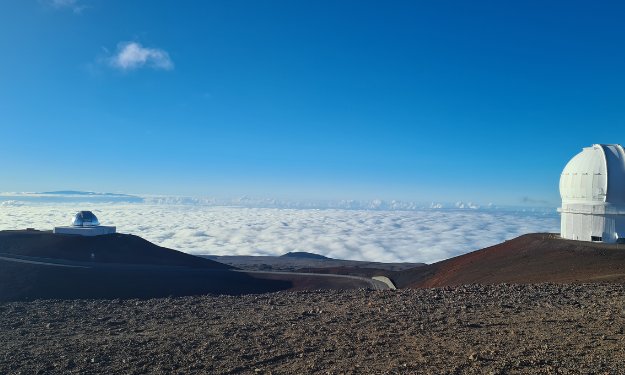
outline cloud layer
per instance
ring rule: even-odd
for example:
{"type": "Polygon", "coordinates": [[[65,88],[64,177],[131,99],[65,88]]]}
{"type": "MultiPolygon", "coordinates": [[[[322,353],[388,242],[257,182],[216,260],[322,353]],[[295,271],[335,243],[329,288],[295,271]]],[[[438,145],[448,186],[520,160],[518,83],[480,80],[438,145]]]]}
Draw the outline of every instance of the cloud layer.
{"type": "MultiPolygon", "coordinates": [[[[430,263],[498,243],[525,233],[559,231],[559,218],[556,213],[516,212],[469,210],[367,211],[369,210],[246,208],[178,205],[123,204],[92,204],[88,207],[93,210],[104,225],[116,225],[120,232],[139,235],[159,245],[195,254],[238,255],[280,255],[290,251],[308,251],[335,258],[390,262],[406,261],[430,263]]],[[[71,221],[72,213],[85,208],[83,204],[40,204],[8,202],[0,205],[0,229],[22,229],[28,227],[50,229],[56,225],[66,225],[71,221]]]]}
{"type": "Polygon", "coordinates": [[[110,66],[125,71],[133,70],[144,67],[148,67],[161,70],[173,70],[174,64],[169,55],[165,50],[157,48],[151,48],[143,47],[139,42],[122,42],[118,44],[116,54],[109,58],[108,62],[110,66]]]}

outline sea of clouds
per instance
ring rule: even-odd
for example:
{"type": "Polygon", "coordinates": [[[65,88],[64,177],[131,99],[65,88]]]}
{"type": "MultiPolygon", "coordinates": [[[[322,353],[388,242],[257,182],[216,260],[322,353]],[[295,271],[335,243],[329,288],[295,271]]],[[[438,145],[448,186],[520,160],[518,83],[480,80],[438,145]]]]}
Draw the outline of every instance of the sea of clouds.
{"type": "Polygon", "coordinates": [[[0,201],[0,229],[21,229],[25,228],[50,229],[54,226],[67,225],[76,211],[88,209],[96,213],[102,224],[116,226],[119,232],[135,234],[159,245],[195,254],[234,255],[279,255],[292,251],[307,251],[334,258],[388,262],[420,262],[431,263],[501,242],[528,232],[559,232],[559,217],[555,210],[523,211],[458,207],[441,209],[438,204],[430,208],[416,208],[409,210],[369,209],[241,207],[147,201],[143,203],[44,203],[16,200],[0,201]]]}

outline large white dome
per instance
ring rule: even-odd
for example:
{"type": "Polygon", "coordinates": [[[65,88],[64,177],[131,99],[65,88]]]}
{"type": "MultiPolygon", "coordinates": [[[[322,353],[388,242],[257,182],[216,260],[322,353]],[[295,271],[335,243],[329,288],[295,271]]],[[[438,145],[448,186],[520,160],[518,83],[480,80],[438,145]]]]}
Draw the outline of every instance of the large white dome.
{"type": "Polygon", "coordinates": [[[625,152],[622,146],[617,144],[605,145],[596,144],[585,148],[568,162],[561,175],[560,182],[560,192],[563,204],[574,203],[621,205],[625,204],[625,152]]]}
{"type": "Polygon", "coordinates": [[[560,182],[560,192],[562,199],[562,205],[559,210],[561,214],[561,237],[574,240],[607,242],[605,243],[625,242],[625,152],[622,146],[617,144],[603,145],[596,144],[590,147],[585,148],[568,162],[561,175],[560,182]]]}

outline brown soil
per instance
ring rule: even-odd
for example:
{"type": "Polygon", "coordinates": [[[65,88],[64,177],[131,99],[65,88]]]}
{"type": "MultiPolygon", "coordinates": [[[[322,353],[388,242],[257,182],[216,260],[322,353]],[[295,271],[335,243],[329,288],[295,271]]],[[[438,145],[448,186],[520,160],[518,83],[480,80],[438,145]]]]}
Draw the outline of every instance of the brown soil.
{"type": "Polygon", "coordinates": [[[625,283],[625,245],[612,245],[559,239],[558,235],[545,233],[524,235],[506,242],[430,265],[389,274],[392,280],[400,287],[427,288],[475,283],[484,284],[513,283],[532,283],[553,282],[557,283],[608,282],[625,283]]]}
{"type": "Polygon", "coordinates": [[[625,288],[619,284],[565,285],[531,285],[465,286],[441,289],[420,289],[393,291],[365,291],[285,292],[234,297],[210,296],[141,300],[85,300],[0,303],[0,373],[52,374],[57,373],[154,373],[269,374],[382,373],[557,374],[596,374],[625,373],[621,366],[625,358],[625,288]]]}

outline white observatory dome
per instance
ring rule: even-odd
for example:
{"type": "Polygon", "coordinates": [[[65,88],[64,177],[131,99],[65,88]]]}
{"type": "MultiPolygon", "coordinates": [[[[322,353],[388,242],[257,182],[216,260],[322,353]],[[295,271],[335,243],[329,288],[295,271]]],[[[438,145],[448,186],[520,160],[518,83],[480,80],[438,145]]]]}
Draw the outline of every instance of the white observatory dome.
{"type": "Polygon", "coordinates": [[[563,203],[586,202],[605,202],[615,204],[625,204],[625,152],[621,145],[595,145],[585,148],[570,161],[563,170],[560,180],[560,192],[563,203]]]}
{"type": "Polygon", "coordinates": [[[560,182],[560,193],[562,201],[561,237],[569,239],[592,241],[615,242],[621,237],[625,237],[625,151],[622,146],[617,144],[603,145],[596,144],[585,148],[568,162],[561,175],[560,182]]]}
{"type": "Polygon", "coordinates": [[[72,221],[72,226],[77,227],[92,227],[99,226],[100,224],[96,216],[90,211],[81,211],[77,213],[72,221]]]}

